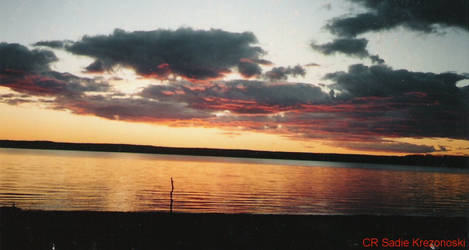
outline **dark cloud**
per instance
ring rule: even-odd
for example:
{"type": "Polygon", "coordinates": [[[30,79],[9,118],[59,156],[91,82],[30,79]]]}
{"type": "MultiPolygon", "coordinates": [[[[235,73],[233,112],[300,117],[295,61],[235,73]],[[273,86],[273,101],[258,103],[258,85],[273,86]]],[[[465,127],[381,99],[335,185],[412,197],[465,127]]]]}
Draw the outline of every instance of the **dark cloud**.
{"type": "Polygon", "coordinates": [[[125,79],[117,76],[113,76],[108,79],[110,80],[117,81],[121,81],[125,79]]]}
{"type": "Polygon", "coordinates": [[[95,61],[86,67],[86,72],[91,73],[101,73],[105,71],[106,70],[105,66],[103,62],[99,60],[95,60],[95,61]]]}
{"type": "Polygon", "coordinates": [[[265,73],[265,77],[268,79],[273,80],[287,80],[289,76],[305,76],[306,73],[304,68],[299,65],[297,65],[293,67],[275,67],[265,73]]]}
{"type": "Polygon", "coordinates": [[[12,105],[17,105],[31,102],[30,96],[29,95],[21,94],[16,94],[11,93],[7,94],[4,94],[0,95],[0,102],[6,103],[12,105]]]}
{"type": "Polygon", "coordinates": [[[368,41],[365,39],[343,38],[339,38],[341,39],[336,39],[329,43],[318,45],[314,43],[310,44],[312,48],[326,55],[338,53],[343,53],[349,55],[356,56],[362,58],[368,56],[368,52],[366,48],[368,41]]]}
{"type": "Polygon", "coordinates": [[[469,31],[469,0],[457,0],[453,1],[441,0],[418,0],[412,1],[390,0],[349,0],[365,8],[365,12],[351,16],[345,16],[332,19],[326,26],[326,29],[339,37],[332,42],[321,45],[311,44],[312,48],[321,52],[327,55],[338,52],[351,56],[362,58],[369,57],[373,63],[381,64],[385,61],[377,55],[370,55],[366,48],[367,40],[363,38],[355,38],[359,35],[369,32],[377,32],[392,29],[398,27],[403,27],[407,29],[426,33],[441,32],[442,28],[453,27],[469,31]]]}
{"type": "Polygon", "coordinates": [[[432,32],[438,32],[441,27],[454,27],[463,29],[469,32],[469,1],[465,0],[457,0],[453,1],[441,0],[419,0],[411,1],[389,0],[349,0],[366,8],[366,12],[352,16],[333,19],[326,27],[334,34],[347,37],[353,37],[368,32],[373,32],[387,30],[400,26],[408,29],[427,33],[432,32]]]}
{"type": "Polygon", "coordinates": [[[60,109],[65,109],[77,114],[93,115],[113,120],[120,120],[140,122],[161,122],[176,123],[180,120],[205,119],[214,116],[206,112],[192,109],[181,103],[173,102],[164,102],[148,99],[125,97],[116,98],[111,96],[96,95],[94,96],[83,96],[76,98],[61,97],[57,99],[56,104],[53,108],[60,109]]]}
{"type": "Polygon", "coordinates": [[[317,103],[330,97],[326,94],[318,87],[310,84],[293,83],[271,83],[259,81],[252,81],[234,80],[234,81],[214,83],[206,86],[195,86],[188,82],[181,82],[168,85],[156,85],[150,86],[144,89],[141,94],[144,97],[164,101],[175,101],[187,104],[189,106],[197,109],[217,111],[227,110],[236,113],[276,113],[285,110],[295,109],[300,104],[317,103]]]}
{"type": "Polygon", "coordinates": [[[43,41],[37,42],[32,45],[37,46],[43,46],[47,47],[61,49],[59,48],[64,48],[66,44],[70,44],[73,43],[69,40],[65,41],[56,40],[52,40],[54,41],[43,41]]]}
{"type": "MultiPolygon", "coordinates": [[[[249,76],[260,70],[257,64],[268,64],[269,62],[260,58],[265,52],[259,47],[252,45],[258,42],[253,33],[248,32],[240,33],[234,33],[213,29],[206,31],[187,28],[182,28],[175,30],[163,30],[127,32],[123,30],[117,29],[110,35],[84,36],[81,40],[64,45],[65,49],[75,54],[91,56],[98,60],[87,68],[91,69],[109,69],[117,65],[133,68],[138,74],[149,77],[165,78],[172,73],[188,79],[204,80],[222,77],[225,74],[231,72],[231,68],[238,67],[239,71],[249,76]],[[246,64],[247,59],[251,64],[246,64]]],[[[42,42],[37,45],[46,45],[52,42],[42,42]]],[[[52,47],[58,47],[55,40],[52,47]]]]}
{"type": "Polygon", "coordinates": [[[104,92],[109,91],[111,87],[104,79],[98,78],[92,78],[78,77],[69,73],[61,73],[53,71],[46,74],[53,78],[61,82],[65,85],[65,89],[70,93],[94,92],[104,92]]]}
{"type": "Polygon", "coordinates": [[[0,95],[0,103],[5,103],[11,105],[19,105],[27,103],[29,104],[33,103],[34,104],[44,104],[48,105],[56,103],[55,102],[55,101],[50,99],[44,98],[36,98],[38,97],[22,94],[3,94],[5,95],[0,95]]]}
{"type": "Polygon", "coordinates": [[[369,58],[371,59],[372,63],[380,64],[384,64],[385,62],[384,60],[377,55],[370,55],[369,58]]]}
{"type": "Polygon", "coordinates": [[[110,87],[106,82],[99,79],[81,78],[68,73],[61,73],[50,70],[49,64],[57,60],[57,58],[53,52],[44,50],[30,50],[22,45],[16,44],[0,43],[0,86],[8,87],[16,92],[42,96],[69,95],[78,95],[88,91],[104,91],[109,89],[110,87]]]}
{"type": "Polygon", "coordinates": [[[262,72],[262,70],[258,64],[249,62],[240,62],[238,65],[238,69],[240,73],[241,74],[245,77],[247,78],[260,75],[262,72]]]}
{"type": "Polygon", "coordinates": [[[40,71],[49,70],[49,63],[57,61],[57,58],[53,52],[45,50],[37,50],[39,49],[30,50],[24,46],[19,44],[11,43],[0,43],[0,71],[3,72],[7,71],[26,72],[40,71]]]}
{"type": "Polygon", "coordinates": [[[440,150],[436,150],[434,146],[420,145],[408,143],[398,142],[385,142],[379,141],[381,142],[374,142],[366,143],[368,142],[354,143],[348,143],[342,144],[343,147],[355,150],[369,151],[374,152],[402,153],[403,152],[414,154],[429,153],[435,152],[440,150]]]}
{"type": "Polygon", "coordinates": [[[5,72],[0,74],[0,86],[7,87],[17,92],[40,96],[76,95],[80,95],[86,92],[102,92],[110,89],[110,85],[104,80],[78,77],[68,73],[63,73],[52,71],[36,73],[31,73],[5,72]]]}
{"type": "Polygon", "coordinates": [[[360,58],[364,58],[366,57],[370,58],[373,63],[377,63],[381,64],[385,61],[377,55],[370,55],[367,49],[368,39],[359,38],[361,39],[353,38],[339,38],[335,39],[331,42],[320,45],[315,43],[311,43],[311,47],[316,50],[326,55],[329,55],[338,53],[342,53],[347,55],[356,57],[360,58]]]}
{"type": "MultiPolygon", "coordinates": [[[[359,64],[350,66],[348,72],[339,72],[327,74],[325,78],[336,82],[331,87],[338,91],[337,101],[348,102],[357,108],[363,105],[367,106],[367,113],[357,112],[352,113],[357,122],[361,119],[376,119],[365,122],[372,126],[367,128],[372,131],[378,128],[384,134],[407,137],[446,137],[460,139],[469,139],[469,133],[469,93],[466,88],[460,88],[455,85],[459,80],[468,78],[467,76],[454,73],[443,73],[439,74],[431,73],[413,72],[405,70],[395,70],[382,64],[369,67],[359,64]]],[[[362,126],[360,121],[356,126],[362,126]]]]}
{"type": "Polygon", "coordinates": [[[308,67],[317,67],[322,65],[315,63],[314,63],[309,63],[303,66],[308,67]]]}
{"type": "Polygon", "coordinates": [[[355,97],[374,96],[393,96],[402,95],[406,93],[419,92],[427,94],[431,94],[441,96],[456,97],[461,93],[461,89],[455,86],[459,80],[468,79],[465,75],[448,72],[439,74],[431,73],[414,72],[406,70],[394,70],[390,67],[385,65],[366,66],[361,64],[356,64],[349,66],[348,72],[338,72],[326,74],[324,78],[335,82],[333,88],[355,97]]]}
{"type": "Polygon", "coordinates": [[[8,94],[4,94],[0,95],[0,98],[27,98],[31,96],[24,94],[16,94],[10,93],[8,94]]]}
{"type": "MultiPolygon", "coordinates": [[[[262,65],[266,65],[267,66],[273,65],[274,64],[270,61],[263,59],[250,59],[250,61],[251,61],[258,64],[262,65]]],[[[243,61],[243,59],[240,60],[243,61]]]]}

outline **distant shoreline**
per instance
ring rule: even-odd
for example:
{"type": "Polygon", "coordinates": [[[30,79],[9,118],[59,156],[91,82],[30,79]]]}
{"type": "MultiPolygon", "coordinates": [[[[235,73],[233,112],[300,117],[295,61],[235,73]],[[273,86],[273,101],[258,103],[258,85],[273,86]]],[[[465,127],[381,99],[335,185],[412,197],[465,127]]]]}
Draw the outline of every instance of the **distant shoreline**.
{"type": "Polygon", "coordinates": [[[296,160],[321,161],[363,163],[424,166],[429,166],[447,168],[454,168],[465,169],[469,168],[469,157],[463,156],[444,156],[422,155],[392,156],[361,155],[355,154],[331,154],[315,153],[264,151],[249,150],[229,149],[191,148],[163,147],[142,145],[120,144],[90,143],[72,143],[45,141],[28,141],[6,140],[0,140],[0,148],[46,149],[53,150],[97,151],[98,152],[118,152],[135,153],[158,154],[189,155],[196,156],[209,156],[232,157],[273,159],[296,160]]]}

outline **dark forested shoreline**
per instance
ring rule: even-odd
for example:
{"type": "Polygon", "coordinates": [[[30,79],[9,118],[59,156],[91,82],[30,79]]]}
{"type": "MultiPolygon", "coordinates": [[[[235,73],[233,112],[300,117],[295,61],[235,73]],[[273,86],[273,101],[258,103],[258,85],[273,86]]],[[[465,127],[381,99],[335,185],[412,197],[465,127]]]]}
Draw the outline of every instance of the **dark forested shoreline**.
{"type": "Polygon", "coordinates": [[[73,143],[42,141],[28,141],[0,140],[0,147],[7,148],[47,149],[58,150],[96,151],[105,152],[120,152],[137,153],[160,154],[172,154],[183,155],[206,156],[235,157],[254,158],[279,159],[325,161],[384,164],[426,166],[442,167],[447,168],[469,168],[469,157],[463,156],[444,156],[422,155],[392,156],[363,155],[355,154],[331,154],[313,153],[291,152],[267,151],[228,149],[192,148],[163,147],[142,145],[120,144],[88,143],[73,143]]]}

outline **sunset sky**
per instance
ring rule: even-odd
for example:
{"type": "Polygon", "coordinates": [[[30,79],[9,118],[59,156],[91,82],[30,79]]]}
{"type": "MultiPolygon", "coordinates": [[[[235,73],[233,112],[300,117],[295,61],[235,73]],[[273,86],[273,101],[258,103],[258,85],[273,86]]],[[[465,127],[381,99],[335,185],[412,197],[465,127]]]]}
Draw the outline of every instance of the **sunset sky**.
{"type": "Polygon", "coordinates": [[[394,155],[429,153],[436,154],[469,155],[469,0],[421,0],[409,1],[391,0],[295,1],[287,0],[237,1],[67,1],[21,1],[0,2],[0,139],[143,144],[162,146],[224,148],[331,153],[389,154],[394,155]]]}

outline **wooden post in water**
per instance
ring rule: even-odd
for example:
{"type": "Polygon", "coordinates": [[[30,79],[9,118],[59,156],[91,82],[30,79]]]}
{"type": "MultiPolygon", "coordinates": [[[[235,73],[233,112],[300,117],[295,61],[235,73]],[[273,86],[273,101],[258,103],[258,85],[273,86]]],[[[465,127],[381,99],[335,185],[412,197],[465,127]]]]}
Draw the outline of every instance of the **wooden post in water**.
{"type": "Polygon", "coordinates": [[[172,176],[171,179],[171,185],[170,200],[170,213],[172,213],[173,203],[173,198],[174,184],[172,176]]]}

